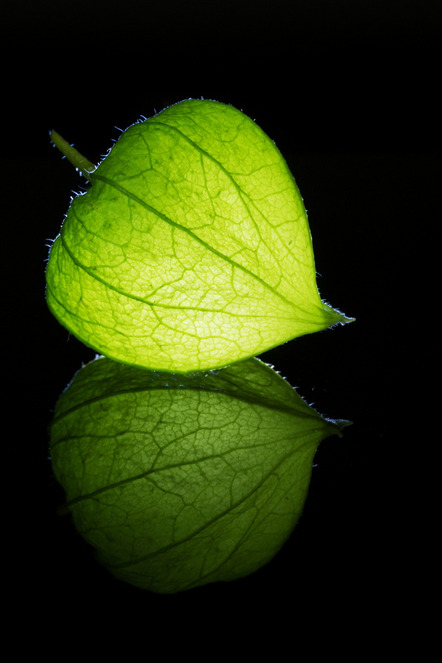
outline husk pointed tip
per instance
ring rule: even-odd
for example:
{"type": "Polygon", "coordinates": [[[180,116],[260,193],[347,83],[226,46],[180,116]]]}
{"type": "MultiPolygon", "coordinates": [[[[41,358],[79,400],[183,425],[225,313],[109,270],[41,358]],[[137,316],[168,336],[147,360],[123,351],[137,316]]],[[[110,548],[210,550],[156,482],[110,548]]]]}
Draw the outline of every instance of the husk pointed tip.
{"type": "Polygon", "coordinates": [[[329,319],[329,328],[339,324],[341,325],[345,325],[356,321],[356,318],[348,316],[343,313],[339,310],[332,307],[325,302],[323,303],[325,311],[328,315],[329,319]]]}
{"type": "Polygon", "coordinates": [[[349,317],[342,314],[342,317],[340,321],[340,324],[344,324],[343,325],[357,321],[355,317],[349,317]]]}

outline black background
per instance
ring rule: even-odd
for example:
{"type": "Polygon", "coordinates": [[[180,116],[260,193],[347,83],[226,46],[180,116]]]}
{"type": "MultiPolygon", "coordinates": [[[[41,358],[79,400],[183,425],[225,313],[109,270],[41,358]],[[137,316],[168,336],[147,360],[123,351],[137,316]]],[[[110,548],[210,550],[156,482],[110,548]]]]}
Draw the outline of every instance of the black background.
{"type": "Polygon", "coordinates": [[[438,192],[440,188],[440,19],[437,2],[269,2],[214,2],[5,3],[2,26],[2,130],[1,147],[3,291],[4,441],[3,472],[7,493],[4,504],[5,574],[14,580],[8,612],[14,624],[46,623],[49,633],[65,630],[76,643],[91,631],[104,648],[117,633],[150,648],[159,639],[170,653],[178,641],[182,652],[198,650],[208,638],[215,652],[234,633],[247,648],[266,639],[277,645],[284,633],[296,654],[296,640],[312,628],[317,643],[351,649],[350,631],[364,652],[381,633],[396,633],[390,618],[399,611],[416,611],[411,592],[426,584],[413,562],[420,516],[413,491],[422,460],[408,431],[414,428],[420,403],[413,377],[415,368],[432,361],[431,347],[415,343],[423,306],[418,278],[431,279],[431,262],[424,257],[440,223],[438,192]],[[235,105],[253,118],[277,144],[297,180],[309,214],[321,296],[357,321],[353,324],[301,338],[264,355],[323,415],[354,421],[341,438],[326,439],[318,451],[304,515],[289,541],[270,564],[246,579],[166,597],[147,593],[115,581],[95,563],[90,550],[77,536],[68,517],[56,515],[63,496],[52,475],[48,455],[48,426],[56,399],[80,365],[95,354],[70,337],[45,308],[44,272],[48,241],[56,236],[72,195],[85,183],[49,144],[48,133],[53,127],[96,163],[128,124],[189,96],[211,98],[235,105]],[[410,458],[416,474],[408,477],[410,458]]]}

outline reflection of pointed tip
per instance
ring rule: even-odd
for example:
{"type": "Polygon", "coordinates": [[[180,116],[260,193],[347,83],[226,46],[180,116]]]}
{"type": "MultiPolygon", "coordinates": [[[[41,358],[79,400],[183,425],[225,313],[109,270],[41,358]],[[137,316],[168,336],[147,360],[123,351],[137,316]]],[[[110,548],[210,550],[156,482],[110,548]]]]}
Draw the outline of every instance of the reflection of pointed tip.
{"type": "Polygon", "coordinates": [[[342,434],[343,429],[354,424],[353,423],[352,421],[341,419],[337,419],[339,420],[333,420],[333,423],[337,426],[338,430],[338,436],[342,438],[343,432],[342,434]]]}
{"type": "Polygon", "coordinates": [[[331,428],[329,428],[329,435],[336,435],[341,438],[343,435],[343,429],[349,426],[353,425],[353,421],[342,419],[335,419],[324,417],[324,419],[331,428]]]}

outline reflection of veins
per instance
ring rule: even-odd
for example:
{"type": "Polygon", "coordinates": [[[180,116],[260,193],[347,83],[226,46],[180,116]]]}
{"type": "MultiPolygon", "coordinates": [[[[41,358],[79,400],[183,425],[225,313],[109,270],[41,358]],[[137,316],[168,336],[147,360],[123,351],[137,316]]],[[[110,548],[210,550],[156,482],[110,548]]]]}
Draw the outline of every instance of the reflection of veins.
{"type": "MultiPolygon", "coordinates": [[[[152,467],[141,473],[114,482],[73,498],[65,504],[70,507],[80,502],[96,498],[100,495],[125,485],[144,479],[149,480],[150,475],[157,474],[163,472],[188,466],[196,466],[203,463],[217,459],[222,459],[235,473],[235,470],[225,457],[229,455],[235,454],[239,451],[249,451],[268,447],[268,442],[263,442],[259,444],[242,445],[229,450],[225,452],[211,454],[187,461],[173,463],[160,467],[152,467]]],[[[305,446],[310,446],[310,438],[311,430],[307,430],[297,436],[296,441],[298,442],[303,437],[308,438],[303,446],[296,446],[296,450],[290,449],[274,468],[272,468],[262,482],[263,483],[274,473],[276,469],[295,453],[297,453],[305,446]]],[[[198,428],[196,431],[192,431],[170,441],[167,446],[174,444],[177,440],[184,439],[193,435],[202,429],[198,428]]],[[[170,492],[156,484],[152,481],[156,488],[164,492],[170,492]]],[[[162,451],[160,449],[154,462],[158,459],[162,451]]],[[[255,492],[259,485],[250,492],[255,492]]],[[[67,440],[72,439],[72,435],[68,437],[67,440]]],[[[237,505],[233,505],[231,509],[236,508],[237,505]]]]}
{"type": "MultiPolygon", "coordinates": [[[[158,392],[162,391],[170,393],[170,390],[183,390],[187,392],[195,392],[214,393],[234,399],[249,405],[263,407],[270,410],[285,413],[300,419],[317,421],[317,417],[314,411],[306,411],[295,406],[290,407],[277,401],[272,401],[267,398],[260,400],[251,392],[247,392],[241,393],[227,387],[222,387],[210,385],[198,386],[189,385],[184,381],[176,386],[168,383],[166,385],[121,389],[115,390],[111,395],[107,394],[100,396],[90,397],[84,402],[71,407],[67,410],[55,416],[51,423],[51,427],[65,418],[87,406],[98,404],[102,401],[129,394],[144,394],[148,392],[158,392]]],[[[62,438],[50,446],[52,450],[60,443],[71,439],[68,437],[62,438]]],[[[215,370],[209,372],[218,376],[217,381],[219,378],[219,372],[215,370]]],[[[223,380],[229,385],[229,379],[223,376],[223,380]]]]}
{"type": "Polygon", "coordinates": [[[268,472],[249,492],[242,496],[235,502],[189,534],[181,539],[145,555],[135,559],[110,565],[109,568],[115,569],[126,568],[140,563],[185,543],[201,533],[215,523],[231,513],[240,506],[245,503],[258,491],[293,454],[291,449],[268,472]]]}

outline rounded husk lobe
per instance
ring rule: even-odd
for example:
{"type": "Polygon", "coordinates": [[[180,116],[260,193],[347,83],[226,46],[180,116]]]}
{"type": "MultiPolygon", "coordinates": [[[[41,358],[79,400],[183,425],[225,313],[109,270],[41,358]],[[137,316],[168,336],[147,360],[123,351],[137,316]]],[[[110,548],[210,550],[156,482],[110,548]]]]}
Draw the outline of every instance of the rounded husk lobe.
{"type": "Polygon", "coordinates": [[[317,289],[315,267],[309,227],[303,201],[294,180],[276,146],[250,118],[231,106],[208,100],[186,100],[128,128],[89,177],[91,185],[86,193],[74,198],[60,232],[51,248],[46,274],[48,306],[60,323],[87,345],[110,358],[141,367],[182,373],[217,368],[258,354],[298,336],[311,333],[350,320],[322,302],[317,289]]]}

